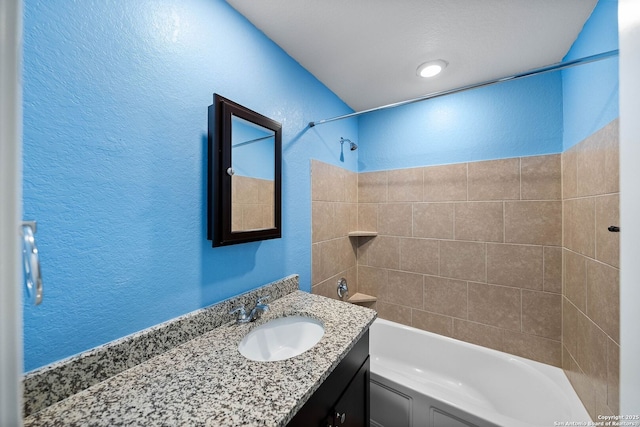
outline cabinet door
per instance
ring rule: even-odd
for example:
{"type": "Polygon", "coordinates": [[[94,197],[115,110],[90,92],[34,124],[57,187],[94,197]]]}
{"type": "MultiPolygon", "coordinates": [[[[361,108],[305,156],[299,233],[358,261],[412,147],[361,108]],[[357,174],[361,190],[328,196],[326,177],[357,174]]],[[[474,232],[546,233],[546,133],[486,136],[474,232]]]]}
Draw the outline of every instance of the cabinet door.
{"type": "Polygon", "coordinates": [[[367,359],[337,402],[334,407],[334,411],[333,415],[334,421],[333,426],[338,427],[370,427],[370,407],[369,402],[370,382],[369,357],[367,359]]]}
{"type": "MultiPolygon", "coordinates": [[[[313,427],[318,426],[323,427],[334,426],[335,406],[345,394],[346,391],[362,373],[362,369],[366,364],[366,397],[361,397],[366,400],[367,411],[366,415],[367,423],[358,426],[369,426],[368,420],[369,416],[369,388],[368,384],[369,376],[369,332],[367,331],[328,377],[287,425],[287,427],[313,427]]],[[[341,422],[336,425],[341,427],[341,422]]]]}

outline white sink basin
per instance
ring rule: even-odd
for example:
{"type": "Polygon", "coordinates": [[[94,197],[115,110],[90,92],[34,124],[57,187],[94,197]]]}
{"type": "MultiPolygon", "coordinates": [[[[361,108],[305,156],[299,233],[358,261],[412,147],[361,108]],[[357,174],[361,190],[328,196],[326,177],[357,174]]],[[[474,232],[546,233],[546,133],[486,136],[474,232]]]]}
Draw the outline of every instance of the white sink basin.
{"type": "Polygon", "coordinates": [[[310,317],[296,316],[290,316],[277,318],[255,328],[244,337],[238,347],[241,354],[248,359],[256,361],[275,361],[284,360],[301,354],[314,346],[324,335],[324,325],[319,321],[310,317]]]}

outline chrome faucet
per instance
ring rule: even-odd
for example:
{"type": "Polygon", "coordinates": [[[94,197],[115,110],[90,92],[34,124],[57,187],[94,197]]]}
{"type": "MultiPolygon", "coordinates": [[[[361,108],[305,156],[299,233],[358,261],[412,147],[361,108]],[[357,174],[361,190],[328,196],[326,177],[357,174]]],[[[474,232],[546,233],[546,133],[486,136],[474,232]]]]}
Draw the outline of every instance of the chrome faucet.
{"type": "Polygon", "coordinates": [[[260,318],[264,313],[269,311],[269,305],[263,302],[270,298],[270,295],[264,295],[266,296],[259,297],[255,306],[250,313],[249,317],[250,317],[251,321],[254,321],[260,318]]]}
{"type": "Polygon", "coordinates": [[[266,296],[259,297],[257,301],[256,306],[247,314],[246,310],[244,305],[233,309],[229,312],[230,315],[237,314],[236,323],[247,323],[252,322],[260,318],[263,314],[269,310],[269,306],[264,303],[271,295],[264,295],[266,296]]]}

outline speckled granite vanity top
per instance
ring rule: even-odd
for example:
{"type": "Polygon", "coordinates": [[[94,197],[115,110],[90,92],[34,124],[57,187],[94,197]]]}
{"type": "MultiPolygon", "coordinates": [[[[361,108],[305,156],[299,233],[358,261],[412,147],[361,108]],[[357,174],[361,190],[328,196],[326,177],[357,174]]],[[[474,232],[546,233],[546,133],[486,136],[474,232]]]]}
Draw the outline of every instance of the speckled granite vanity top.
{"type": "Polygon", "coordinates": [[[227,323],[168,351],[39,411],[25,418],[25,426],[193,426],[285,426],[365,332],[375,317],[375,311],[300,291],[295,291],[275,300],[266,314],[256,322],[248,324],[227,323]],[[237,349],[239,341],[253,328],[274,318],[290,315],[303,315],[322,320],[326,333],[316,345],[305,353],[287,360],[272,362],[255,362],[244,358],[237,349]]]}

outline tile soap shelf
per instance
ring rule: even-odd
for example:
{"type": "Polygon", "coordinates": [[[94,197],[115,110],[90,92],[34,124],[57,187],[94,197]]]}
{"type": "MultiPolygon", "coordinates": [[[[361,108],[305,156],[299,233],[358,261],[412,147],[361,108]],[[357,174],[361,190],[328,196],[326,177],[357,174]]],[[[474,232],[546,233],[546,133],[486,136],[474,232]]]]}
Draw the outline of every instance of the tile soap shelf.
{"type": "Polygon", "coordinates": [[[377,297],[361,293],[355,293],[355,294],[348,298],[347,301],[354,304],[366,303],[375,302],[377,301],[377,297]]]}
{"type": "Polygon", "coordinates": [[[378,235],[379,234],[375,231],[353,231],[348,233],[349,238],[350,237],[373,237],[378,235]]]}

